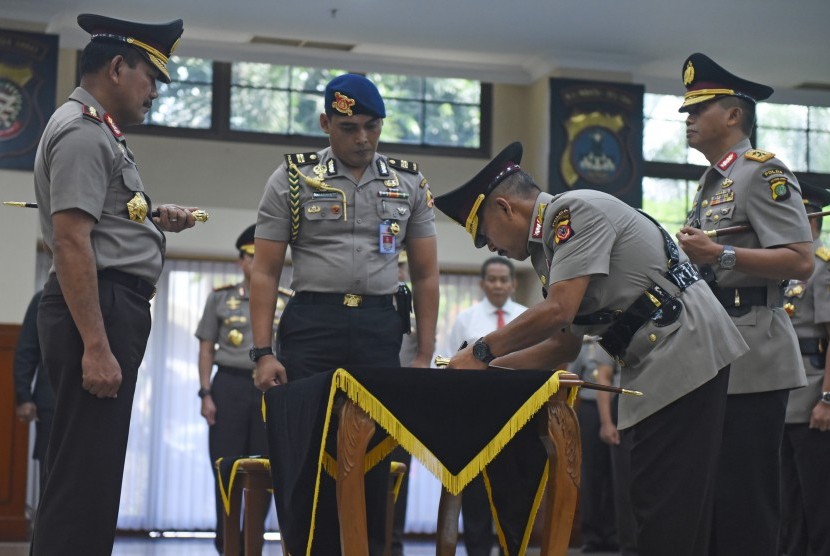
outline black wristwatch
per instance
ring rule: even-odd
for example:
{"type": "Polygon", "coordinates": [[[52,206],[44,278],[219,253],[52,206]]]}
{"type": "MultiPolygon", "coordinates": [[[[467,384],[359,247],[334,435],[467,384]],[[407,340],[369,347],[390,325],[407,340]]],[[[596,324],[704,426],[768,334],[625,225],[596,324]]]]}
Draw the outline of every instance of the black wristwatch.
{"type": "Polygon", "coordinates": [[[211,390],[207,388],[200,388],[198,391],[198,397],[202,399],[206,397],[207,396],[211,395],[211,390]]]}
{"type": "Polygon", "coordinates": [[[489,346],[482,337],[475,342],[473,346],[473,354],[475,358],[489,365],[489,363],[495,359],[495,357],[492,353],[489,346]]]}
{"type": "Polygon", "coordinates": [[[826,392],[822,392],[820,399],[821,402],[828,404],[830,404],[830,391],[824,391],[826,392]]]}
{"type": "Polygon", "coordinates": [[[272,349],[270,346],[258,348],[252,346],[249,352],[249,357],[252,362],[256,362],[262,357],[268,355],[273,355],[272,349]]]}

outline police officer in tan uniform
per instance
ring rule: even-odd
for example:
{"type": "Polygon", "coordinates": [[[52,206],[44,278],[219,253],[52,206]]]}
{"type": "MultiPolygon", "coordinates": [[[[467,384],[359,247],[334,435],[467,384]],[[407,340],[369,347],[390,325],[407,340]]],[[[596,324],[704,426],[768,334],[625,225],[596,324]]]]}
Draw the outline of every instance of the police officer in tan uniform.
{"type": "Polygon", "coordinates": [[[689,114],[686,121],[688,145],[704,154],[711,165],[703,175],[687,224],[677,235],[681,247],[697,265],[751,349],[749,353],[732,364],[721,461],[718,473],[712,552],[726,556],[737,554],[775,555],[780,524],[779,477],[779,457],[788,392],[806,383],[794,330],[782,306],[781,280],[793,278],[806,281],[813,272],[812,240],[798,182],[784,164],[771,153],[752,148],[749,138],[755,119],[755,103],[772,95],[772,88],[734,76],[703,54],[695,53],[684,62],[682,76],[687,90],[681,110],[689,114]],[[752,232],[710,238],[703,232],[744,223],[751,224],[752,232]]]}
{"type": "Polygon", "coordinates": [[[602,335],[602,345],[622,366],[622,386],[643,391],[647,395],[620,399],[619,428],[632,439],[632,506],[638,522],[640,554],[653,556],[704,554],[709,536],[714,474],[717,460],[730,363],[747,351],[735,326],[670,236],[651,219],[616,198],[599,191],[579,190],[555,196],[541,192],[530,176],[520,170],[521,144],[510,144],[475,177],[455,191],[436,198],[436,206],[467,229],[476,245],[520,261],[530,257],[547,298],[502,328],[488,334],[455,355],[449,365],[454,368],[483,369],[491,363],[512,368],[554,368],[578,355],[583,334],[602,335]]]}
{"type": "Polygon", "coordinates": [[[133,154],[128,147],[121,128],[142,123],[156,95],[156,80],[170,82],[166,63],[184,29],[181,20],[156,25],[133,23],[90,14],[79,15],[78,24],[92,36],[80,59],[81,83],[48,122],[38,148],[34,176],[42,234],[54,262],[39,305],[38,329],[44,364],[56,394],[56,407],[47,458],[47,478],[35,522],[31,552],[35,555],[110,555],[114,541],[133,395],[150,328],[150,300],[162,269],[165,247],[164,231],[178,232],[195,224],[191,210],[173,205],[158,206],[158,216],[151,216],[152,206],[140,178],[133,154]]]}
{"type": "MultiPolygon", "coordinates": [[[[830,506],[827,502],[827,494],[830,490],[830,367],[827,356],[828,337],[830,337],[830,250],[822,244],[819,238],[822,220],[816,217],[810,220],[815,258],[815,269],[809,281],[791,280],[785,290],[785,311],[789,314],[797,336],[808,383],[806,387],[793,390],[788,399],[782,450],[782,541],[780,552],[789,556],[813,554],[830,554],[830,506]]],[[[808,212],[819,212],[830,203],[830,191],[801,182],[803,199],[808,212]]]]}
{"type": "MultiPolygon", "coordinates": [[[[260,204],[256,232],[256,256],[252,275],[251,306],[253,333],[252,359],[256,361],[256,384],[262,389],[339,367],[367,365],[389,368],[398,367],[402,333],[410,327],[406,295],[399,296],[397,310],[393,300],[399,290],[398,255],[404,249],[408,255],[417,330],[418,351],[410,367],[429,367],[434,350],[439,278],[432,197],[428,184],[415,163],[389,158],[376,152],[386,112],[384,102],[374,84],[363,76],[348,73],[335,78],[326,86],[320,124],[329,137],[330,146],[318,152],[289,154],[268,181],[260,204]],[[296,292],[284,311],[279,328],[279,355],[272,354],[270,339],[276,289],[289,244],[293,263],[292,289],[296,292]]],[[[384,534],[385,478],[366,478],[377,481],[373,491],[377,500],[369,500],[370,540],[374,552],[382,550],[384,534]]],[[[335,530],[328,535],[315,536],[315,542],[330,542],[329,550],[340,550],[335,530]]],[[[388,466],[377,465],[378,472],[388,474],[388,466]]]]}
{"type": "MultiPolygon", "coordinates": [[[[254,257],[254,235],[255,225],[251,225],[237,238],[236,245],[239,255],[239,264],[244,278],[242,282],[218,288],[209,295],[195,335],[199,340],[199,357],[198,362],[200,386],[198,394],[201,399],[201,413],[209,426],[209,450],[211,466],[215,476],[217,471],[215,464],[218,459],[257,455],[267,456],[267,442],[261,408],[262,395],[253,382],[254,365],[249,358],[251,335],[249,308],[250,273],[254,257]],[[216,372],[211,383],[211,374],[215,364],[216,372]]],[[[224,509],[217,481],[213,481],[216,488],[216,510],[217,520],[215,545],[220,554],[224,545],[223,519],[224,509]]],[[[292,292],[280,287],[274,327],[292,292]]]]}

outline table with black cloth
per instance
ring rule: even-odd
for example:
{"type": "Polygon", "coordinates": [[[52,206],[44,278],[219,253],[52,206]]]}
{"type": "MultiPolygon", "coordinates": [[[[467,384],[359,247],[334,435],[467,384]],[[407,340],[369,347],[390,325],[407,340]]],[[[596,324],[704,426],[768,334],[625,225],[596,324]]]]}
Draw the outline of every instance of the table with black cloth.
{"type": "MultiPolygon", "coordinates": [[[[338,554],[343,539],[342,554],[361,553],[362,549],[347,541],[365,522],[365,503],[354,494],[363,487],[363,474],[381,462],[388,466],[388,454],[399,443],[439,479],[448,495],[457,495],[472,478],[483,473],[501,546],[506,555],[524,554],[546,488],[549,498],[542,541],[543,554],[565,554],[580,477],[580,446],[578,425],[572,406],[580,380],[568,373],[530,370],[473,370],[351,368],[334,370],[272,388],[265,393],[266,418],[274,493],[281,533],[289,554],[338,554]],[[338,501],[342,507],[338,522],[338,501]]],[[[439,548],[443,531],[454,526],[439,523],[439,548]]]]}

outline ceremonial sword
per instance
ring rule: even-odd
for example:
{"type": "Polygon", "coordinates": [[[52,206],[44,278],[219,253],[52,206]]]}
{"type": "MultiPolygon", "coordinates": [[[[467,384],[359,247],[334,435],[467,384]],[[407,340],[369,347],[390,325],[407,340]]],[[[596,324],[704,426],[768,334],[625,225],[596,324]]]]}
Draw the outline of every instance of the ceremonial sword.
{"type": "MultiPolygon", "coordinates": [[[[38,208],[38,203],[9,201],[4,201],[3,204],[7,206],[30,208],[38,208]]],[[[209,218],[209,214],[203,210],[196,210],[191,213],[196,221],[201,222],[207,222],[209,218]]],[[[154,209],[151,214],[151,217],[159,217],[160,213],[158,209],[154,209]]]]}

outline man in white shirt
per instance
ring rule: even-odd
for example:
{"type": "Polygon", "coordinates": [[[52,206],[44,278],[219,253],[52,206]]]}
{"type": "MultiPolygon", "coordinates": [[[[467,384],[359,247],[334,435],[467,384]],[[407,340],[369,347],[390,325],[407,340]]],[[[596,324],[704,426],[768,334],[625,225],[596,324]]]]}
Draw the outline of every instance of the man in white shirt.
{"type": "MultiPolygon", "coordinates": [[[[448,340],[448,353],[454,352],[465,342],[470,346],[478,339],[510,322],[528,308],[511,299],[517,285],[514,265],[509,259],[502,257],[491,257],[482,264],[480,286],[485,295],[484,299],[458,314],[448,340]]],[[[462,491],[462,513],[464,524],[464,540],[468,556],[489,556],[495,540],[493,533],[492,520],[489,501],[480,475],[462,491]]]]}

